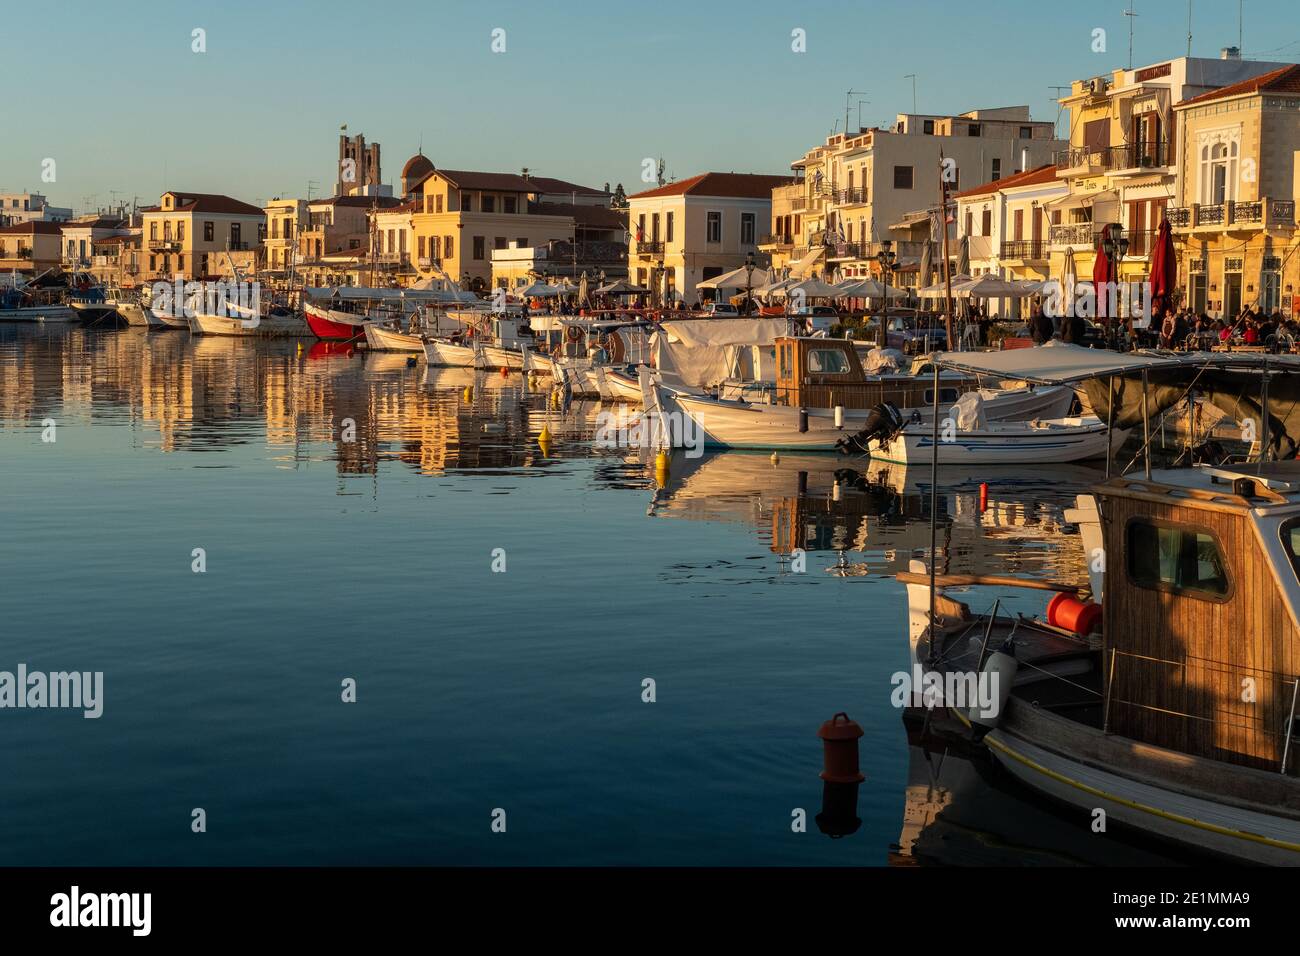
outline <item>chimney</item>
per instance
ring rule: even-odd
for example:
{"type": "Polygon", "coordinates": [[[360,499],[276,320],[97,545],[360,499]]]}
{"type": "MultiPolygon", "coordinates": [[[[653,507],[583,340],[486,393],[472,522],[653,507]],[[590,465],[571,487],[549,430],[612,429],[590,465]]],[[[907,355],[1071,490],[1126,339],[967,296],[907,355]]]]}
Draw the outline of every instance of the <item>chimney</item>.
{"type": "Polygon", "coordinates": [[[1022,147],[1020,170],[1022,172],[1027,172],[1029,168],[1028,164],[1029,162],[1029,151],[1028,147],[1022,147]]]}
{"type": "Polygon", "coordinates": [[[1241,60],[1241,52],[1239,48],[1235,46],[1222,47],[1220,53],[1221,60],[1241,60]]]}

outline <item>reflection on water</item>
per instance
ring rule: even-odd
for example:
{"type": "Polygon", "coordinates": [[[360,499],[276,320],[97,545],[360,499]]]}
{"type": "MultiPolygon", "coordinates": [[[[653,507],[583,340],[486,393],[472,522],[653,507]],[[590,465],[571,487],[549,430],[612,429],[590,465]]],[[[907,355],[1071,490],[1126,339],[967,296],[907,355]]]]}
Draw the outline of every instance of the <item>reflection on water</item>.
{"type": "MultiPolygon", "coordinates": [[[[15,666],[104,669],[107,703],[101,721],[66,720],[63,713],[0,713],[0,863],[826,864],[1144,862],[1155,858],[1049,809],[971,759],[909,733],[890,701],[890,675],[907,664],[905,599],[892,574],[930,550],[930,473],[831,456],[677,452],[663,482],[645,451],[594,448],[599,415],[632,410],[583,402],[561,411],[519,375],[427,368],[422,361],[325,344],[190,337],[185,333],[0,326],[0,458],[5,464],[2,615],[10,628],[1,670],[15,666]],[[843,836],[829,841],[812,821],[823,801],[817,726],[840,709],[862,724],[863,785],[819,823],[843,836]],[[200,843],[187,838],[192,806],[221,822],[200,843]],[[491,835],[487,814],[500,805],[511,812],[508,838],[491,835]],[[342,675],[357,677],[358,704],[338,703],[342,675]],[[510,555],[508,574],[492,574],[488,554],[498,546],[510,555]],[[209,571],[190,572],[193,547],[207,548],[209,571]],[[791,809],[807,809],[808,833],[791,832],[791,809]],[[644,677],[657,680],[657,702],[641,701],[644,677]],[[57,443],[41,442],[43,420],[58,424],[57,443]]],[[[1079,578],[1081,550],[1062,513],[1098,474],[1079,468],[988,469],[940,475],[936,518],[941,569],[1079,578]]],[[[1007,595],[1003,605],[1035,611],[1034,599],[1007,595]]]]}

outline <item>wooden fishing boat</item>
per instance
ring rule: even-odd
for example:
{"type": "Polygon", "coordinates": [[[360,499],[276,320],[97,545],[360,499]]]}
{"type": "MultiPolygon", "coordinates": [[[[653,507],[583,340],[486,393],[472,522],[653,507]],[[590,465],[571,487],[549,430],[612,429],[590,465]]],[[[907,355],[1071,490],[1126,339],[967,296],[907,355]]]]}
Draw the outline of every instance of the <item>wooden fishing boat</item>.
{"type": "Polygon", "coordinates": [[[367,314],[348,312],[319,305],[309,300],[303,300],[303,316],[311,332],[321,341],[350,342],[365,338],[365,326],[375,320],[367,314]]]}
{"type": "Polygon", "coordinates": [[[409,332],[375,323],[371,323],[364,326],[364,336],[368,348],[377,351],[386,351],[424,353],[424,339],[417,332],[409,332]]]}
{"type": "Polygon", "coordinates": [[[1088,585],[937,575],[933,606],[926,567],[918,561],[901,577],[907,585],[913,671],[935,675],[936,703],[950,711],[1009,773],[1038,791],[1078,811],[1079,826],[1118,825],[1237,862],[1300,865],[1300,796],[1295,733],[1300,695],[1300,461],[1151,472],[1150,478],[1116,477],[1095,485],[1066,516],[1079,527],[1087,561],[1088,585]],[[1026,586],[1058,592],[1044,615],[1032,618],[991,612],[977,615],[951,592],[962,586],[1026,586]],[[973,706],[961,689],[997,673],[994,707],[973,706]]]}
{"type": "Polygon", "coordinates": [[[423,347],[428,364],[432,366],[470,368],[476,367],[476,351],[472,345],[443,338],[424,338],[423,347]]]}
{"type": "Polygon", "coordinates": [[[233,316],[202,312],[192,312],[188,317],[189,330],[195,335],[207,335],[256,338],[263,337],[292,337],[307,336],[309,332],[300,313],[276,306],[258,317],[254,323],[251,312],[245,316],[237,315],[233,316]]]}

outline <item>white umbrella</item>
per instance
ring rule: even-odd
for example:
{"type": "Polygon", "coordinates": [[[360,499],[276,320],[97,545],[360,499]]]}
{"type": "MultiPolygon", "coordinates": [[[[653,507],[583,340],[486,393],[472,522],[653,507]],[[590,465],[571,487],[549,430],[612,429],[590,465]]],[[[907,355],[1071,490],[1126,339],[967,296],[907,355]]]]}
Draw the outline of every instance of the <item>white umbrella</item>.
{"type": "Polygon", "coordinates": [[[963,296],[970,298],[988,299],[999,298],[1022,298],[1034,294],[1016,282],[1003,279],[990,273],[985,273],[963,287],[963,296]]]}
{"type": "Polygon", "coordinates": [[[844,297],[857,298],[878,299],[887,297],[891,299],[907,298],[909,293],[903,288],[896,286],[886,286],[874,279],[864,278],[858,280],[842,284],[840,295],[844,297]]]}
{"type": "Polygon", "coordinates": [[[595,290],[597,294],[618,295],[628,295],[647,294],[650,290],[644,287],[633,285],[624,279],[619,279],[601,286],[595,290]]]}
{"type": "Polygon", "coordinates": [[[778,296],[793,296],[801,293],[806,298],[833,298],[842,295],[836,287],[816,278],[811,278],[794,283],[774,293],[778,296]]]}
{"type": "Polygon", "coordinates": [[[514,294],[524,298],[543,298],[556,296],[562,294],[562,290],[542,282],[535,282],[526,287],[514,290],[514,294]]]}
{"type": "Polygon", "coordinates": [[[767,270],[759,268],[753,268],[751,277],[749,269],[742,267],[728,273],[697,283],[697,288],[712,289],[735,289],[742,290],[750,288],[756,289],[771,282],[773,277],[767,270]]]}
{"type": "MultiPolygon", "coordinates": [[[[918,290],[917,295],[921,298],[943,298],[948,293],[944,281],[937,283],[918,290]]],[[[961,296],[963,287],[975,281],[972,276],[964,274],[954,274],[950,278],[953,297],[961,296]]]]}

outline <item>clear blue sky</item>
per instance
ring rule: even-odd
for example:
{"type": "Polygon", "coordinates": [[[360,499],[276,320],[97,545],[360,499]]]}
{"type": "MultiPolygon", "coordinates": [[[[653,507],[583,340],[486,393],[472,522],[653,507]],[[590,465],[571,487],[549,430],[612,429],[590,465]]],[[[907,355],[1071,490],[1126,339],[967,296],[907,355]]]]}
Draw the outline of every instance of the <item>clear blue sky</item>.
{"type": "MultiPolygon", "coordinates": [[[[716,0],[516,2],[512,0],[377,0],[343,3],[332,0],[135,0],[128,2],[26,0],[5,9],[0,190],[33,189],[75,209],[121,197],[155,201],[164,187],[228,193],[254,203],[273,196],[304,196],[311,179],[318,195],[332,189],[340,124],[382,144],[384,179],[392,183],[420,142],[435,164],[455,168],[534,172],[593,185],[620,182],[637,191],[643,158],[662,156],[677,179],[710,169],[777,173],[844,119],[846,90],[867,91],[861,122],[877,125],[912,107],[911,73],[916,73],[919,110],[940,113],[1027,102],[1036,119],[1057,119],[1052,87],[1128,64],[1128,25],[1124,0],[1062,6],[1050,0],[988,2],[806,0],[802,3],[716,0]],[[46,156],[57,160],[57,182],[43,185],[39,165],[46,156]],[[191,53],[191,30],[206,29],[207,53],[191,53]],[[806,30],[807,53],[791,52],[791,30],[806,30]],[[1107,30],[1107,52],[1091,51],[1093,29],[1107,30]],[[506,52],[490,50],[495,28],[505,29],[506,52]]],[[[1245,0],[1244,46],[1247,57],[1300,60],[1300,27],[1293,0],[1245,0]]],[[[1187,0],[1133,0],[1135,65],[1186,53],[1187,0]]],[[[1194,0],[1193,53],[1208,57],[1238,40],[1237,1],[1194,0]]]]}

